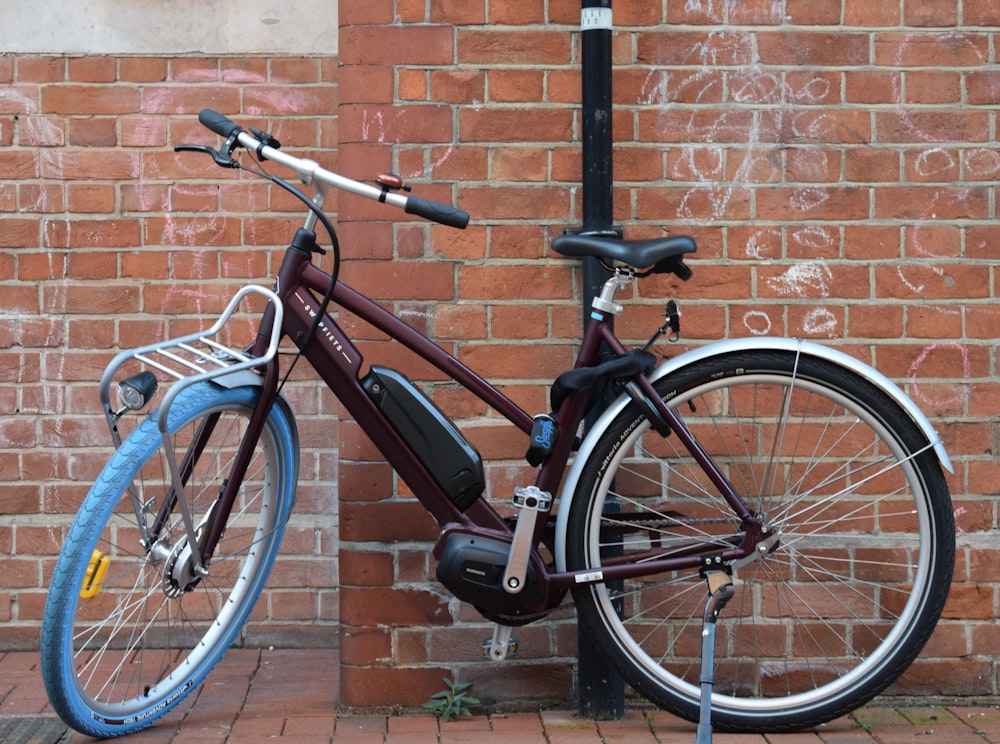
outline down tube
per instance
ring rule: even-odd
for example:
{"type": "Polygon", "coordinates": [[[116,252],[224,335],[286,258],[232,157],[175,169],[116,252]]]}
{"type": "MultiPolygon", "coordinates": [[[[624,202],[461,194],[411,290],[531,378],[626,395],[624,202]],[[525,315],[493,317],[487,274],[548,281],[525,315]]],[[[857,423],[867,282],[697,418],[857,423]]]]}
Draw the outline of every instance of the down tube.
{"type": "MultiPolygon", "coordinates": [[[[532,417],[477,374],[391,313],[339,281],[332,297],[337,304],[352,312],[406,347],[473,393],[526,434],[530,433],[533,423],[532,417]]],[[[308,282],[313,272],[307,271],[304,279],[308,282]]]]}
{"type": "MultiPolygon", "coordinates": [[[[303,354],[341,403],[375,444],[391,466],[409,486],[422,504],[440,525],[451,523],[473,524],[509,532],[508,527],[483,499],[479,499],[464,513],[458,510],[365,392],[358,379],[363,365],[363,357],[329,315],[325,315],[314,338],[303,350],[303,354]]],[[[315,317],[319,303],[301,287],[285,300],[284,332],[298,345],[305,337],[315,317]]]]}

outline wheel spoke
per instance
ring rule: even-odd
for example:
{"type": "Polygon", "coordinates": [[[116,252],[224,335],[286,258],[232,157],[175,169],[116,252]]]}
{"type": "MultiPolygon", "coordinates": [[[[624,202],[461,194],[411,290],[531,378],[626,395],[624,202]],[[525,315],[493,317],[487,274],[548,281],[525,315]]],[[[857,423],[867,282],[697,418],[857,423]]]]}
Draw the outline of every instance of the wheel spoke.
{"type": "MultiPolygon", "coordinates": [[[[926,641],[946,598],[955,548],[947,488],[925,438],[905,412],[867,381],[821,360],[778,351],[704,359],[656,383],[657,389],[763,525],[764,548],[734,570],[735,595],[718,619],[712,720],[732,730],[789,730],[825,721],[865,702],[887,686],[926,641]]],[[[732,509],[674,436],[664,439],[649,428],[634,408],[627,408],[604,433],[585,467],[569,513],[567,541],[571,568],[588,571],[598,566],[704,554],[735,546],[748,537],[732,509]]],[[[693,571],[629,579],[613,590],[597,585],[575,591],[580,615],[611,661],[633,686],[662,706],[696,721],[699,713],[702,616],[708,595],[704,580],[693,571]]]]}
{"type": "Polygon", "coordinates": [[[220,389],[208,384],[179,396],[170,411],[176,418],[173,442],[176,452],[194,452],[184,488],[196,535],[190,535],[175,509],[163,522],[155,543],[144,548],[142,525],[152,526],[171,492],[171,480],[154,415],[136,429],[115,454],[77,517],[56,567],[53,585],[61,590],[50,594],[42,640],[43,672],[48,688],[62,691],[52,701],[58,712],[73,727],[96,736],[122,735],[149,725],[192,690],[231,644],[249,614],[274,559],[292,501],[295,455],[288,451],[292,430],[283,412],[272,410],[240,483],[230,514],[219,514],[218,502],[245,433],[257,392],[255,388],[220,389]],[[109,567],[97,591],[86,598],[79,596],[79,584],[61,577],[74,575],[80,563],[90,559],[95,544],[109,567]],[[219,545],[207,565],[207,575],[195,572],[192,547],[215,519],[226,519],[219,545]],[[215,425],[202,429],[198,422],[210,417],[215,425]]]}

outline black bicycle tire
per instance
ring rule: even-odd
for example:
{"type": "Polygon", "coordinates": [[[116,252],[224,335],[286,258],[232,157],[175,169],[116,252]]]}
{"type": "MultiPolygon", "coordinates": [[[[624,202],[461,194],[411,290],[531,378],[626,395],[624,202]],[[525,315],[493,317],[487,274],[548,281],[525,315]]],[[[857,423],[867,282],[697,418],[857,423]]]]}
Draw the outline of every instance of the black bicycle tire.
{"type": "MultiPolygon", "coordinates": [[[[794,368],[802,383],[828,387],[873,415],[898,438],[898,445],[913,454],[912,469],[917,478],[929,535],[926,578],[914,611],[892,647],[883,652],[884,659],[853,682],[827,696],[816,693],[798,701],[788,696],[788,706],[759,703],[760,710],[734,696],[713,696],[713,725],[720,730],[740,732],[775,732],[796,730],[826,722],[859,707],[890,686],[910,665],[931,635],[948,595],[954,558],[954,525],[949,493],[941,469],[922,432],[900,406],[868,381],[828,361],[777,351],[733,352],[702,360],[677,370],[655,384],[658,393],[666,397],[672,406],[689,399],[692,390],[712,385],[732,392],[737,384],[758,374],[788,376],[794,368]]],[[[689,720],[697,721],[700,713],[697,685],[670,685],[650,671],[650,664],[637,662],[634,649],[609,617],[611,604],[603,584],[573,590],[579,617],[605,658],[635,690],[659,706],[689,720]]],[[[634,404],[629,406],[607,426],[582,472],[567,522],[567,559],[570,570],[595,569],[591,544],[594,509],[604,500],[599,487],[612,468],[617,468],[617,450],[637,440],[635,432],[644,419],[634,404]]],[[[726,626],[726,610],[719,621],[719,628],[726,626]]]]}

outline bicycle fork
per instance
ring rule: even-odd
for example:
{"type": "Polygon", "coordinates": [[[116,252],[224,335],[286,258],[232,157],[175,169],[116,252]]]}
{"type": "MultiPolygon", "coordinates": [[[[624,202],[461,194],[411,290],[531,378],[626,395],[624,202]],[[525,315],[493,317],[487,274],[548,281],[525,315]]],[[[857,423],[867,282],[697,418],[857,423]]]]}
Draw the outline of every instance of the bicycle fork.
{"type": "Polygon", "coordinates": [[[179,595],[189,590],[208,574],[208,566],[227,525],[229,515],[235,503],[257,442],[263,431],[268,415],[277,395],[278,372],[276,363],[271,362],[266,365],[261,388],[261,398],[251,416],[234,458],[228,477],[223,481],[214,503],[207,511],[199,524],[195,524],[186,488],[194,464],[202,455],[217,422],[217,416],[213,416],[203,422],[179,464],[170,436],[163,430],[163,441],[171,482],[169,494],[161,505],[150,533],[146,538],[146,548],[155,562],[171,560],[166,570],[170,572],[175,593],[179,595]],[[175,509],[180,512],[184,533],[184,540],[172,546],[159,545],[159,538],[171,514],[175,509]]]}

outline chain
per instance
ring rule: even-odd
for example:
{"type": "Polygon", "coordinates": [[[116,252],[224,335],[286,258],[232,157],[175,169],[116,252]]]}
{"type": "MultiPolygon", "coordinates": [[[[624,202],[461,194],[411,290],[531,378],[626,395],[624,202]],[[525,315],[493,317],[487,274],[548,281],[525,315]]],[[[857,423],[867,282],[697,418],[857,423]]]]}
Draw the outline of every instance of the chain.
{"type": "Polygon", "coordinates": [[[619,523],[642,527],[654,528],[658,525],[666,523],[675,526],[683,526],[707,524],[731,524],[734,519],[725,517],[718,517],[716,518],[697,518],[683,519],[666,518],[643,520],[630,520],[626,523],[619,523]]]}

